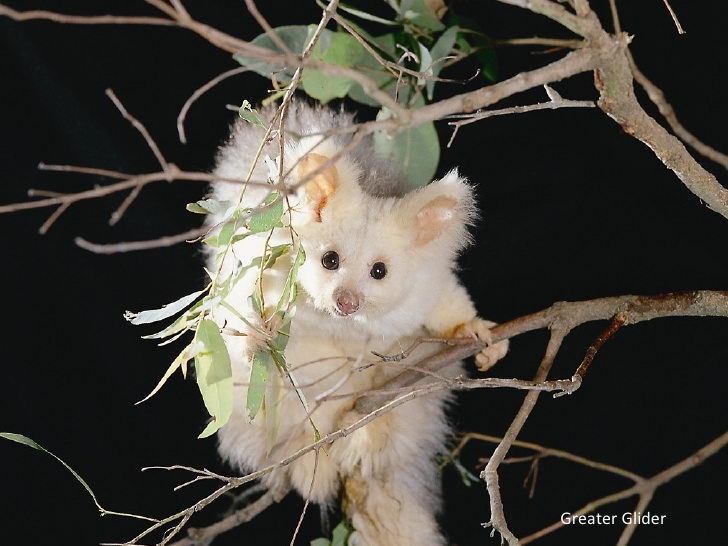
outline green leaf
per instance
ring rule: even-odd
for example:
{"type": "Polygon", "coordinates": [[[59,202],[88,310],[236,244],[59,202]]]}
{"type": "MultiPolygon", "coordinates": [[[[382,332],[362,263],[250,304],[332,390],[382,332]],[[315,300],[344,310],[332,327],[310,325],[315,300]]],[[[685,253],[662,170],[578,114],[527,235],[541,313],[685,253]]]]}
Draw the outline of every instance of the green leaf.
{"type": "Polygon", "coordinates": [[[304,393],[293,373],[289,369],[286,364],[285,358],[283,354],[273,350],[270,354],[271,354],[279,370],[287,377],[294,389],[301,403],[314,432],[314,441],[320,440],[321,435],[312,418],[309,406],[304,393]]]}
{"type": "Polygon", "coordinates": [[[204,319],[198,326],[195,339],[202,343],[202,347],[195,357],[195,366],[198,386],[208,412],[213,419],[198,437],[203,438],[214,433],[228,421],[232,412],[233,398],[233,386],[231,364],[227,348],[216,323],[209,319],[204,319]]]}
{"type": "MultiPolygon", "coordinates": [[[[405,129],[393,135],[380,131],[374,134],[375,151],[383,157],[398,164],[413,187],[423,186],[428,184],[432,179],[438,166],[440,151],[438,136],[433,123],[429,122],[412,128],[405,129]]],[[[391,114],[383,108],[378,115],[376,119],[386,119],[391,114]]],[[[415,105],[420,106],[425,103],[421,96],[415,105]]]]}
{"type": "Polygon", "coordinates": [[[193,203],[189,203],[186,205],[186,209],[191,212],[198,214],[224,214],[229,210],[233,203],[229,201],[220,201],[213,199],[205,199],[193,203]]]}
{"type": "Polygon", "coordinates": [[[261,349],[254,354],[251,363],[251,371],[247,395],[246,404],[250,421],[254,419],[261,407],[265,395],[267,382],[272,369],[275,365],[269,349],[261,349]]]}
{"type": "Polygon", "coordinates": [[[239,117],[247,121],[252,124],[260,127],[265,129],[267,128],[267,124],[260,115],[256,109],[253,109],[249,101],[244,100],[241,106],[238,111],[239,117]]]}
{"type": "MultiPolygon", "coordinates": [[[[430,51],[432,62],[430,69],[433,77],[437,77],[441,71],[445,63],[445,58],[451,53],[458,35],[458,28],[454,26],[447,29],[438,39],[430,51]]],[[[431,79],[426,81],[426,88],[428,99],[432,100],[436,81],[431,79]]]]}
{"type": "MultiPolygon", "coordinates": [[[[433,60],[429,50],[425,47],[422,43],[418,42],[419,50],[419,56],[420,60],[419,71],[423,73],[427,74],[431,73],[432,65],[433,60]]],[[[418,87],[423,87],[428,80],[422,77],[417,77],[417,83],[418,87]]]]}
{"type": "Polygon", "coordinates": [[[403,18],[414,25],[423,29],[435,31],[439,31],[445,29],[445,25],[440,21],[425,3],[424,0],[403,0],[400,4],[400,12],[403,18]]]}
{"type": "Polygon", "coordinates": [[[282,316],[282,324],[278,329],[276,337],[271,343],[273,349],[280,353],[284,352],[288,342],[290,335],[291,320],[292,318],[290,315],[282,316]]]}
{"type": "Polygon", "coordinates": [[[172,316],[186,308],[207,291],[209,287],[183,297],[158,309],[137,312],[125,311],[124,318],[135,325],[150,323],[159,321],[172,316]]]}
{"type": "Polygon", "coordinates": [[[475,483],[479,483],[481,480],[466,468],[461,462],[458,458],[451,459],[453,464],[459,473],[462,481],[465,486],[469,487],[475,483]]]}
{"type": "Polygon", "coordinates": [[[269,370],[269,376],[266,388],[265,397],[263,403],[263,409],[265,418],[266,438],[266,455],[269,455],[276,443],[280,422],[280,414],[279,409],[281,386],[281,378],[274,363],[269,370]]]}
{"type": "MultiPolygon", "coordinates": [[[[394,97],[394,90],[396,82],[396,78],[389,72],[383,68],[379,62],[370,53],[365,51],[360,61],[357,62],[354,68],[366,74],[376,83],[378,87],[394,97]]],[[[396,54],[395,38],[393,34],[388,34],[376,37],[368,35],[360,28],[354,25],[355,29],[368,41],[387,56],[394,58],[396,54]]],[[[369,96],[359,82],[352,82],[348,95],[351,99],[366,105],[378,107],[381,104],[375,99],[369,96]]]]}
{"type": "Polygon", "coordinates": [[[295,285],[299,268],[305,262],[306,256],[303,247],[299,245],[298,251],[289,271],[284,287],[276,307],[276,312],[280,312],[295,301],[295,285]]]}
{"type": "MultiPolygon", "coordinates": [[[[266,61],[246,56],[242,54],[235,54],[233,57],[238,63],[263,76],[269,78],[275,73],[275,77],[279,82],[288,83],[292,77],[293,71],[280,63],[270,63],[266,61]]],[[[293,26],[284,26],[275,28],[274,31],[294,54],[301,54],[308,40],[310,31],[309,26],[303,25],[295,25],[293,26]]],[[[273,42],[265,32],[253,39],[251,43],[271,50],[278,53],[283,53],[273,42]]],[[[329,32],[325,30],[324,33],[329,32]]]]}
{"type": "Polygon", "coordinates": [[[263,316],[263,303],[260,298],[260,291],[257,287],[257,282],[256,287],[253,292],[248,298],[248,302],[249,302],[251,306],[258,316],[263,316]]]}
{"type": "Polygon", "coordinates": [[[135,405],[141,404],[150,398],[158,392],[173,373],[179,368],[183,367],[183,373],[186,377],[186,366],[188,361],[194,357],[200,348],[199,343],[192,342],[183,349],[173,361],[160,380],[153,390],[143,399],[135,403],[135,405]]]}
{"type": "Polygon", "coordinates": [[[329,540],[325,538],[317,538],[310,542],[310,546],[330,546],[331,544],[330,540],[329,540]]]}
{"type": "Polygon", "coordinates": [[[308,95],[324,104],[336,98],[341,98],[347,95],[352,85],[352,80],[341,76],[333,76],[321,71],[313,69],[309,69],[304,71],[302,78],[302,84],[303,88],[308,95]]]}
{"type": "Polygon", "coordinates": [[[231,218],[221,226],[217,234],[212,234],[203,239],[203,243],[213,247],[224,247],[231,243],[231,241],[239,229],[241,229],[245,224],[245,219],[247,216],[247,210],[234,210],[231,218]]]}
{"type": "MultiPolygon", "coordinates": [[[[312,53],[312,57],[336,65],[347,67],[352,67],[363,58],[365,51],[358,41],[346,32],[331,32],[322,34],[312,53]]],[[[307,94],[325,104],[332,99],[345,97],[354,82],[346,76],[339,76],[315,69],[308,69],[303,71],[302,84],[307,94]]]]}
{"type": "Polygon", "coordinates": [[[271,192],[259,208],[253,212],[248,222],[248,229],[251,234],[269,231],[280,224],[284,211],[284,205],[283,200],[278,192],[271,192]]]}
{"type": "Polygon", "coordinates": [[[112,515],[130,517],[154,522],[159,521],[154,519],[139,515],[116,512],[108,510],[101,506],[95,494],[85,480],[69,465],[59,457],[30,438],[21,434],[6,432],[0,432],[0,437],[19,444],[29,447],[47,454],[56,460],[64,466],[83,487],[87,492],[102,516],[107,515],[112,515]]]}
{"type": "Polygon", "coordinates": [[[334,529],[332,535],[331,546],[346,546],[349,538],[353,531],[346,520],[342,520],[334,529]]]}
{"type": "Polygon", "coordinates": [[[330,32],[321,36],[312,53],[313,57],[334,64],[347,67],[352,67],[361,59],[365,51],[362,45],[352,36],[347,32],[336,31],[338,32],[330,32]]]}
{"type": "Polygon", "coordinates": [[[345,12],[365,20],[382,24],[389,26],[396,26],[399,24],[397,22],[382,18],[347,5],[343,3],[340,3],[338,9],[345,12]]]}
{"type": "Polygon", "coordinates": [[[169,337],[184,331],[192,324],[199,314],[202,304],[206,300],[201,300],[188,309],[184,314],[179,317],[170,325],[165,328],[161,331],[150,335],[142,336],[142,339],[161,339],[169,337]]]}

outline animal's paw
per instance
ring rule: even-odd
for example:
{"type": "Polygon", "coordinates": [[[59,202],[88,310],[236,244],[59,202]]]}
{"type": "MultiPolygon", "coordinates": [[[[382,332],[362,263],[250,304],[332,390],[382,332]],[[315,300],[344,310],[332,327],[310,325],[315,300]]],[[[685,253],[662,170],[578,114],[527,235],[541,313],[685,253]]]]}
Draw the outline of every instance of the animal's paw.
{"type": "Polygon", "coordinates": [[[458,327],[455,332],[455,337],[472,337],[481,341],[487,345],[482,351],[475,356],[475,361],[478,368],[481,372],[487,371],[491,368],[502,358],[507,354],[509,347],[509,341],[505,340],[493,343],[492,335],[490,329],[497,323],[475,317],[475,319],[458,327]]]}

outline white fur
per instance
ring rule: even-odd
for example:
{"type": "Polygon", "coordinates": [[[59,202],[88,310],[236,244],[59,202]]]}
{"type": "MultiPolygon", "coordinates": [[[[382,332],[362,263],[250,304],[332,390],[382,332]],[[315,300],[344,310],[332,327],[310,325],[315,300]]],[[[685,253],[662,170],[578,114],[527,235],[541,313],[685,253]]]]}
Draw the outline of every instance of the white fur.
{"type": "MultiPolygon", "coordinates": [[[[477,335],[485,335],[470,298],[453,273],[457,253],[469,240],[466,227],[475,213],[471,189],[455,170],[428,186],[406,194],[387,197],[378,175],[379,190],[367,191],[373,171],[387,174],[387,167],[361,165],[368,152],[360,150],[339,159],[335,165],[340,184],[321,211],[321,222],[317,221],[304,199],[293,198],[295,213],[292,221],[308,257],[299,272],[300,292],[285,357],[310,404],[322,393],[347,393],[375,388],[401,371],[402,367],[438,350],[439,346],[423,345],[405,362],[378,364],[358,373],[356,359],[371,360],[371,351],[394,354],[420,335],[451,335],[461,327],[477,335]],[[457,204],[444,215],[450,220],[436,239],[416,245],[418,211],[441,195],[457,204]],[[362,295],[361,308],[351,316],[338,316],[332,294],[337,287],[346,287],[362,295]],[[340,255],[340,268],[332,272],[321,266],[321,255],[332,249],[340,255]],[[379,281],[368,275],[373,263],[382,261],[387,265],[387,277],[379,281]]],[[[356,530],[349,543],[360,545],[444,545],[435,517],[440,505],[439,478],[434,456],[444,449],[449,431],[444,412],[448,394],[435,394],[403,405],[321,451],[311,494],[314,503],[335,504],[343,484],[346,510],[356,530]]],[[[246,337],[226,336],[233,362],[235,386],[235,406],[230,422],[219,431],[219,450],[225,459],[245,473],[278,461],[313,441],[313,432],[300,402],[284,378],[278,410],[281,418],[277,445],[267,454],[265,418],[262,411],[251,424],[245,412],[246,386],[250,372],[246,337]]],[[[216,171],[221,177],[244,177],[262,135],[254,127],[237,125],[230,143],[221,150],[216,171]]],[[[292,486],[304,497],[311,486],[315,456],[313,452],[262,478],[270,488],[292,486]]],[[[353,396],[324,402],[311,416],[322,435],[332,432],[360,417],[352,412],[353,396]]],[[[311,133],[344,123],[349,117],[295,103],[290,114],[299,131],[311,133]]],[[[317,146],[317,136],[288,140],[285,165],[290,165],[315,146],[315,152],[331,158],[343,143],[329,141],[317,146]]],[[[291,262],[282,259],[265,276],[265,301],[276,301],[291,262]]],[[[253,318],[247,299],[258,271],[250,271],[227,300],[243,315],[253,318]]],[[[263,252],[264,237],[251,236],[235,244],[234,254],[245,263],[263,252]]],[[[232,313],[220,307],[214,314],[216,322],[244,331],[246,326],[232,313]]],[[[240,188],[232,184],[216,183],[213,189],[217,199],[237,199],[240,188]]],[[[265,195],[265,189],[247,188],[244,203],[254,207],[265,195]]],[[[270,244],[286,243],[287,230],[278,230],[270,244]]],[[[265,179],[265,168],[256,168],[253,179],[265,179]]],[[[461,373],[460,363],[444,372],[451,376],[461,373]]],[[[263,153],[278,154],[271,144],[263,153]]],[[[498,358],[508,347],[499,345],[498,358]]]]}

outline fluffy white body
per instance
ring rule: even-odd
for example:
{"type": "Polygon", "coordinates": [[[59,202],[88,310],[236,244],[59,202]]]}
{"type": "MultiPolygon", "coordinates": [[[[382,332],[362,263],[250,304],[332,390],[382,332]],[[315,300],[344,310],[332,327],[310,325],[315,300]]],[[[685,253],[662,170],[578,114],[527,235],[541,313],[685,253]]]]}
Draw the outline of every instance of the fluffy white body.
{"type": "MultiPolygon", "coordinates": [[[[420,336],[487,335],[490,324],[477,318],[473,304],[453,271],[458,251],[468,242],[467,227],[475,212],[471,189],[454,171],[424,188],[410,192],[393,168],[377,159],[367,141],[328,166],[324,164],[346,144],[346,137],[325,140],[309,135],[350,123],[350,116],[293,102],[288,117],[287,130],[299,136],[286,136],[285,167],[293,166],[290,183],[323,165],[323,171],[303,183],[297,196],[291,196],[292,224],[308,257],[299,272],[300,290],[285,357],[312,410],[311,418],[322,435],[334,431],[361,417],[352,411],[355,396],[341,396],[374,389],[401,372],[406,365],[442,348],[435,345],[422,345],[405,361],[377,364],[358,372],[359,366],[375,359],[371,353],[395,354],[420,336]]],[[[436,394],[406,403],[338,441],[317,456],[313,452],[263,477],[269,488],[292,488],[320,504],[335,503],[342,492],[344,507],[356,530],[349,544],[386,546],[437,545],[445,543],[436,521],[440,500],[440,487],[435,455],[444,450],[450,432],[444,412],[448,394],[436,394]]],[[[271,447],[265,413],[261,411],[251,423],[246,412],[246,386],[249,380],[252,337],[226,336],[233,364],[235,404],[231,420],[218,432],[221,456],[246,473],[278,461],[314,441],[314,433],[301,402],[285,377],[275,377],[279,390],[276,444],[271,447]]],[[[239,122],[229,141],[220,151],[216,172],[220,177],[245,178],[263,135],[261,128],[239,122]]],[[[229,271],[235,258],[245,263],[264,252],[265,235],[249,237],[235,244],[222,267],[229,271]]],[[[227,300],[238,312],[254,321],[255,314],[247,300],[259,272],[251,269],[227,300]]],[[[291,260],[280,259],[264,277],[265,302],[278,300],[291,260]]],[[[246,325],[233,313],[221,308],[213,315],[218,324],[246,332],[246,325]]],[[[218,181],[213,188],[215,199],[238,200],[241,186],[218,181]]],[[[508,351],[503,342],[488,348],[476,358],[482,367],[491,365],[508,351]]],[[[248,187],[242,201],[251,208],[259,204],[268,192],[265,188],[248,187]]],[[[270,244],[290,242],[289,230],[277,229],[270,244]]],[[[254,170],[252,180],[265,180],[269,169],[261,162],[254,170]]],[[[278,156],[276,140],[263,150],[263,155],[278,156]]],[[[460,363],[444,372],[452,376],[462,373],[460,363]]]]}

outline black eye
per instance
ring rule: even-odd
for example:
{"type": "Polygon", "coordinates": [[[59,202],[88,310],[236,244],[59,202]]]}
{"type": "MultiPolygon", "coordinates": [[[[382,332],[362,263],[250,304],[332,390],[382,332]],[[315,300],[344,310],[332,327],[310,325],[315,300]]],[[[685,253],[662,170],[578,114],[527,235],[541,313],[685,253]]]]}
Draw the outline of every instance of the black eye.
{"type": "Polygon", "coordinates": [[[323,254],[321,261],[323,267],[329,270],[334,270],[338,269],[339,265],[339,255],[334,251],[328,251],[323,254]]]}
{"type": "Polygon", "coordinates": [[[370,269],[370,274],[373,279],[379,280],[383,279],[386,275],[387,271],[385,264],[382,262],[378,262],[373,265],[371,271],[370,269]]]}

